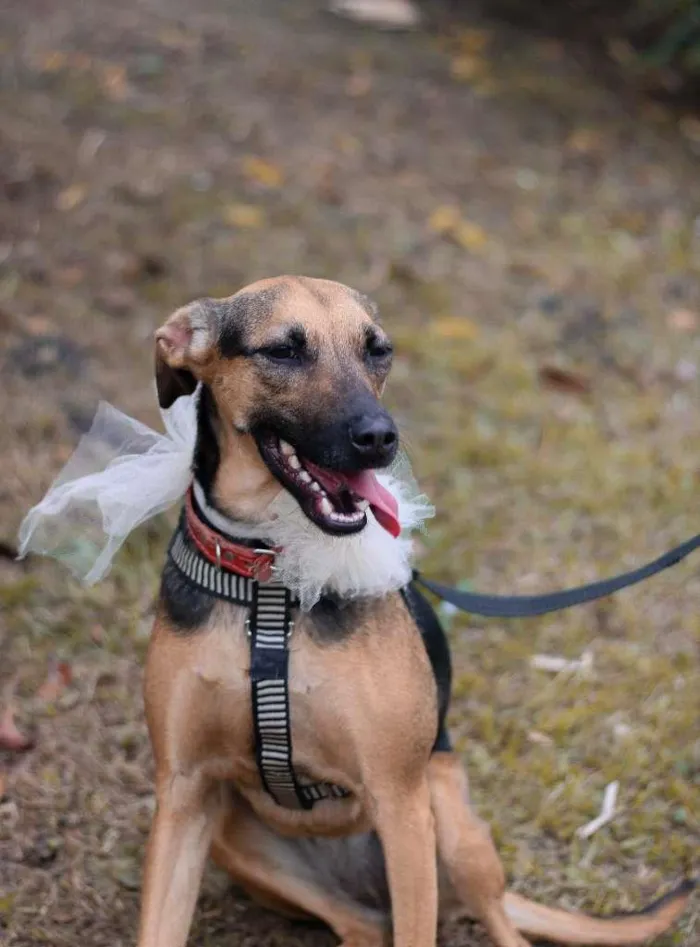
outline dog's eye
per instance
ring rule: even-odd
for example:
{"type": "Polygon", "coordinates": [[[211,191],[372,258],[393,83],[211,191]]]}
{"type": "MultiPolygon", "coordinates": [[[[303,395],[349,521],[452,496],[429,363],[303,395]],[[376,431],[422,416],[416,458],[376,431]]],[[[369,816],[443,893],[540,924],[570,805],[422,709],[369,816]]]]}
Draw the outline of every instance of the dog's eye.
{"type": "Polygon", "coordinates": [[[260,353],[273,362],[296,362],[300,361],[301,355],[301,350],[297,347],[286,345],[276,345],[261,349],[260,353]]]}

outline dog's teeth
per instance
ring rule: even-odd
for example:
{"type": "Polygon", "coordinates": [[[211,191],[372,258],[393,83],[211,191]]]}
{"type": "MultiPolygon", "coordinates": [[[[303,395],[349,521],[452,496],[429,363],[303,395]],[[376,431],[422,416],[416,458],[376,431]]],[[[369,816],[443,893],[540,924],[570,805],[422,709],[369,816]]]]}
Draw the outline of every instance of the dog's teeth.
{"type": "Polygon", "coordinates": [[[329,516],[333,515],[333,508],[331,504],[325,496],[320,503],[320,510],[324,515],[329,516]]]}
{"type": "Polygon", "coordinates": [[[314,480],[311,484],[311,489],[315,492],[321,492],[321,488],[319,484],[315,481],[314,480]]]}
{"type": "Polygon", "coordinates": [[[295,453],[290,454],[292,455],[288,455],[288,463],[291,468],[295,470],[301,470],[301,463],[299,459],[295,453]]]}
{"type": "Polygon", "coordinates": [[[280,449],[282,454],[286,456],[290,457],[295,454],[295,450],[290,444],[283,440],[280,440],[280,449]]]}
{"type": "Polygon", "coordinates": [[[330,514],[330,518],[334,521],[340,523],[354,523],[359,521],[363,514],[357,512],[349,514],[334,511],[330,514]]]}
{"type": "Polygon", "coordinates": [[[359,510],[363,512],[367,510],[369,506],[369,501],[365,499],[360,499],[356,504],[359,510]]]}
{"type": "Polygon", "coordinates": [[[306,483],[310,483],[312,478],[311,477],[306,471],[302,470],[301,472],[300,470],[299,478],[302,482],[306,483]]]}

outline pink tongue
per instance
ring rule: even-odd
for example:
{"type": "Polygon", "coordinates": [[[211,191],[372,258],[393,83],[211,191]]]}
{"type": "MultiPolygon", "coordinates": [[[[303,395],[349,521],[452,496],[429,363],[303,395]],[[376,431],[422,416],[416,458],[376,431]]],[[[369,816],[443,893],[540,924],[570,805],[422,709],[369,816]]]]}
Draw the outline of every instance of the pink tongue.
{"type": "Polygon", "coordinates": [[[393,536],[396,537],[402,532],[398,517],[398,503],[392,494],[380,484],[374,473],[369,470],[354,474],[343,474],[344,479],[352,491],[369,502],[373,513],[379,524],[393,536]]]}
{"type": "Polygon", "coordinates": [[[380,484],[376,476],[370,469],[356,473],[342,473],[323,469],[306,460],[304,462],[311,474],[331,493],[335,493],[344,487],[349,489],[358,496],[368,501],[375,517],[381,526],[389,532],[392,536],[396,537],[402,532],[398,517],[398,504],[393,495],[380,484]]]}

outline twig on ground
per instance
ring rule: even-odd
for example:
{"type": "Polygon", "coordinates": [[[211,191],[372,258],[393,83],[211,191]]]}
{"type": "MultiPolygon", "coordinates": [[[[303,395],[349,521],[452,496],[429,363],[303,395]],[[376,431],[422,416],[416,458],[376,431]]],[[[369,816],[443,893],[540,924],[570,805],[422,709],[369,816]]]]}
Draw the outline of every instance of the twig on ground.
{"type": "Polygon", "coordinates": [[[614,781],[607,785],[604,793],[602,807],[599,815],[594,819],[576,830],[577,837],[581,839],[587,839],[602,827],[611,821],[616,812],[616,803],[619,787],[619,781],[614,781]]]}

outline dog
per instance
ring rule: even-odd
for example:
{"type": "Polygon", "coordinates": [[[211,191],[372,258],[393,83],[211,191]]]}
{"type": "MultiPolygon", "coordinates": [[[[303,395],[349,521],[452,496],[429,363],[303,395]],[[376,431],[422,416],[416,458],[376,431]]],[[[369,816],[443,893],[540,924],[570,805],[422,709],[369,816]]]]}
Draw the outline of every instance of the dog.
{"type": "Polygon", "coordinates": [[[191,489],[164,570],[144,679],[146,717],[155,760],[157,805],[146,853],[138,947],[185,946],[207,855],[254,898],[284,915],[320,918],[347,947],[379,947],[391,936],[396,947],[434,946],[439,917],[469,917],[482,923],[496,947],[524,947],[532,936],[567,944],[635,945],[663,932],[679,917],[689,898],[690,881],[642,913],[602,919],[545,907],[506,890],[503,870],[489,832],[470,807],[467,778],[446,730],[451,674],[449,647],[433,611],[411,582],[410,545],[399,533],[421,503],[383,473],[395,460],[400,441],[395,423],[380,401],[391,365],[392,346],[372,303],[360,293],[333,281],[290,276],[260,281],[225,299],[201,299],[175,312],[156,333],[156,378],[160,407],[169,408],[180,396],[197,394],[197,433],[191,489]]]}

